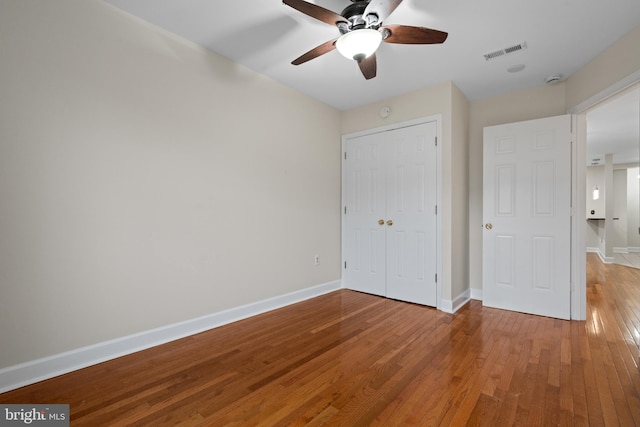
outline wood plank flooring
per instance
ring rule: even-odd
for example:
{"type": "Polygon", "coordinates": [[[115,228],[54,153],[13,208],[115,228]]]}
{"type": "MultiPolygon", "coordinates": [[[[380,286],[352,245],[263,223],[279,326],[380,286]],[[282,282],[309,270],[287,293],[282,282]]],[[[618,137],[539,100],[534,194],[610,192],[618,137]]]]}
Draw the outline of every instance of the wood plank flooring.
{"type": "Polygon", "coordinates": [[[498,426],[640,425],[640,373],[638,368],[640,335],[640,270],[616,265],[604,265],[591,253],[588,258],[588,321],[565,321],[481,307],[481,302],[472,301],[453,316],[432,309],[346,290],[342,290],[226,326],[0,395],[0,403],[70,403],[72,426],[169,425],[192,426],[304,426],[404,426],[475,425],[498,426]]]}

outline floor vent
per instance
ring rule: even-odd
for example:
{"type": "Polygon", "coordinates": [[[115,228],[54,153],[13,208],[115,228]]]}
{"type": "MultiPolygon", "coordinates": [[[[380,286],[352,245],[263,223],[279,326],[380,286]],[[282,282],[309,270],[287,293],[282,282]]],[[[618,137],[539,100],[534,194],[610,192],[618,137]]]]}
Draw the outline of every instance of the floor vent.
{"type": "Polygon", "coordinates": [[[496,58],[502,56],[518,52],[527,48],[526,42],[522,42],[515,45],[510,46],[499,50],[497,50],[484,54],[484,58],[488,61],[496,58]]]}

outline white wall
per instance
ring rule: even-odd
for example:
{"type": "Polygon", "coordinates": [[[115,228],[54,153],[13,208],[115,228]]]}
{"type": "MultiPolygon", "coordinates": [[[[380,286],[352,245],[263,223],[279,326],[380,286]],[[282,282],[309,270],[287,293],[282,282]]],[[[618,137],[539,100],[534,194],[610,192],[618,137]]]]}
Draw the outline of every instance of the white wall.
{"type": "Polygon", "coordinates": [[[587,166],[586,171],[586,218],[605,218],[605,197],[608,189],[605,187],[604,170],[604,165],[598,165],[596,166],[587,166]],[[593,190],[596,185],[599,191],[599,198],[596,200],[593,199],[593,190]],[[590,211],[594,211],[593,215],[590,211]]]}
{"type": "Polygon", "coordinates": [[[615,252],[620,250],[624,251],[628,249],[627,234],[627,173],[626,169],[617,169],[613,171],[613,192],[614,196],[613,209],[613,238],[612,245],[615,252]]]}
{"type": "Polygon", "coordinates": [[[0,2],[0,289],[0,368],[1,368],[340,279],[340,112],[94,0],[7,0],[0,2]],[[313,266],[313,255],[320,254],[321,266],[313,266]]]}
{"type": "Polygon", "coordinates": [[[627,168],[627,242],[630,251],[640,252],[640,167],[627,168]]]}

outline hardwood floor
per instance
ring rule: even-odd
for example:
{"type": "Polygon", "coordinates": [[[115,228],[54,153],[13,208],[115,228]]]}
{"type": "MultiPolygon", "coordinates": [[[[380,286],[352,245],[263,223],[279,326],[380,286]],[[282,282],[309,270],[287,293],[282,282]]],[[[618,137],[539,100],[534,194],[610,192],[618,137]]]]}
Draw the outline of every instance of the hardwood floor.
{"type": "Polygon", "coordinates": [[[603,265],[595,255],[588,254],[588,318],[586,322],[559,320],[481,307],[481,302],[472,301],[453,316],[420,306],[343,290],[177,341],[0,395],[0,403],[70,403],[72,426],[159,425],[249,426],[254,425],[434,426],[439,425],[535,426],[574,425],[640,425],[640,373],[638,369],[640,334],[640,270],[614,265],[603,265]]]}

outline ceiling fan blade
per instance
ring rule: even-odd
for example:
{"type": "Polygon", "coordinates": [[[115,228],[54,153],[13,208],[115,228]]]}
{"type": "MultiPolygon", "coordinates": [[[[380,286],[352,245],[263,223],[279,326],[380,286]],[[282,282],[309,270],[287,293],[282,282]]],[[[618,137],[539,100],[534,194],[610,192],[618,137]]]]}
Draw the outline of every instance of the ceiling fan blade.
{"type": "Polygon", "coordinates": [[[373,14],[377,15],[378,19],[377,23],[380,23],[386,19],[399,5],[403,0],[371,0],[363,13],[365,17],[368,15],[373,14]]]}
{"type": "Polygon", "coordinates": [[[359,67],[366,80],[376,77],[377,69],[377,63],[375,53],[368,57],[358,62],[359,67]]]}
{"type": "Polygon", "coordinates": [[[379,31],[381,31],[383,35],[383,41],[387,43],[406,44],[439,44],[444,42],[448,38],[448,33],[423,27],[416,27],[400,25],[388,25],[380,28],[379,31]]]}
{"type": "Polygon", "coordinates": [[[292,62],[293,65],[299,65],[329,52],[335,49],[335,43],[337,38],[326,42],[312,49],[299,57],[292,62]]]}
{"type": "Polygon", "coordinates": [[[340,15],[334,12],[303,0],[283,0],[283,3],[309,16],[331,25],[336,25],[340,22],[349,23],[346,19],[340,15]]]}

